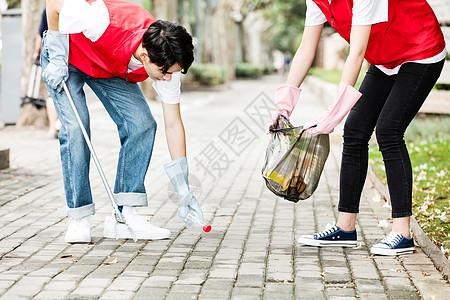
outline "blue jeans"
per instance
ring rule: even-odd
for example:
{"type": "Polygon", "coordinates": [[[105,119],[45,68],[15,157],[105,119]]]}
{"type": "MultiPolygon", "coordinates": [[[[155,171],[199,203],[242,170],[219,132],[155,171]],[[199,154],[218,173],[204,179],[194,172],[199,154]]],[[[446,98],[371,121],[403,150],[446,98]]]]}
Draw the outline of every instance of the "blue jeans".
{"type": "MultiPolygon", "coordinates": [[[[85,83],[92,89],[102,103],[117,126],[121,145],[114,189],[115,199],[118,205],[141,206],[147,206],[147,198],[144,181],[152,153],[155,135],[157,126],[146,101],[137,83],[131,83],[117,77],[107,79],[95,78],[87,75],[72,65],[69,65],[69,77],[66,83],[88,134],[90,135],[90,118],[83,87],[85,83]]],[[[68,206],[67,215],[72,218],[78,219],[95,213],[95,207],[92,198],[89,176],[90,153],[68,99],[64,91],[59,93],[55,90],[48,88],[50,94],[54,102],[57,113],[62,125],[59,135],[60,149],[67,206],[68,206]]],[[[44,37],[41,56],[41,64],[44,70],[48,63],[48,52],[46,48],[44,37]]]]}
{"type": "Polygon", "coordinates": [[[391,201],[393,218],[412,216],[412,170],[409,156],[404,139],[404,133],[424,102],[439,77],[444,64],[443,60],[439,62],[430,64],[408,63],[403,64],[396,75],[389,76],[382,72],[376,66],[370,66],[362,83],[360,89],[362,96],[350,112],[344,126],[344,141],[341,165],[339,211],[351,213],[358,213],[360,198],[366,177],[368,165],[368,142],[375,128],[377,141],[384,160],[387,180],[391,201]]]}

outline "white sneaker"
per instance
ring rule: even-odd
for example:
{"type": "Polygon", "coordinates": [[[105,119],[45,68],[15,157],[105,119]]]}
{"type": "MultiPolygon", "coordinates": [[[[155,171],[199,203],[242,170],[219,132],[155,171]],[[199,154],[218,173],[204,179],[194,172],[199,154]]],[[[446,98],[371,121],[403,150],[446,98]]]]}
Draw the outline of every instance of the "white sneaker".
{"type": "MultiPolygon", "coordinates": [[[[137,239],[151,240],[155,240],[164,239],[170,238],[171,233],[168,229],[157,227],[151,224],[143,217],[137,214],[136,213],[134,207],[124,206],[122,211],[128,225],[134,230],[137,239]]],[[[103,233],[106,238],[132,239],[133,237],[127,225],[119,223],[115,220],[114,211],[112,215],[105,218],[104,229],[103,233]]]]}
{"type": "Polygon", "coordinates": [[[80,219],[69,218],[69,223],[68,228],[65,235],[65,241],[68,243],[90,243],[91,239],[90,226],[91,228],[90,220],[90,216],[87,216],[80,219]]]}

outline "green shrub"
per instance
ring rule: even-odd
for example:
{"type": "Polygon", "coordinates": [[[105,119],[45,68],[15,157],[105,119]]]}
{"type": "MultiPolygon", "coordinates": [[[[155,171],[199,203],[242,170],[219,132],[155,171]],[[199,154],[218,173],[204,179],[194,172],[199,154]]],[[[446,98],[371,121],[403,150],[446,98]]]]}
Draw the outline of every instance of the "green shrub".
{"type": "Polygon", "coordinates": [[[274,67],[270,67],[266,66],[263,69],[263,73],[264,75],[268,75],[274,73],[278,72],[276,71],[278,70],[274,67]]]}
{"type": "Polygon", "coordinates": [[[225,83],[225,72],[224,68],[214,64],[195,64],[190,67],[189,72],[193,73],[194,81],[198,82],[203,85],[219,85],[225,83]]]}
{"type": "Polygon", "coordinates": [[[436,84],[435,85],[435,89],[440,90],[450,90],[450,84],[444,84],[438,83],[436,84]]]}
{"type": "Polygon", "coordinates": [[[235,73],[236,77],[241,78],[258,78],[262,76],[263,74],[263,68],[247,63],[240,63],[236,65],[235,69],[235,73]]]}

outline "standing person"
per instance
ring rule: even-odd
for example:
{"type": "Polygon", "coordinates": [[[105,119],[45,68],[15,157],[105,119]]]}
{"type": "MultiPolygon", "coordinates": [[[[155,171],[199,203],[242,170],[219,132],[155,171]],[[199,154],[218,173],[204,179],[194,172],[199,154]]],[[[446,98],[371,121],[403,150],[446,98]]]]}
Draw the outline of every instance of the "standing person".
{"type": "MultiPolygon", "coordinates": [[[[410,217],[412,213],[412,173],[410,160],[403,136],[405,131],[425,100],[439,76],[443,67],[445,55],[445,43],[438,21],[426,0],[403,1],[379,0],[306,0],[307,7],[305,27],[301,44],[293,60],[286,84],[278,89],[276,98],[279,109],[274,115],[274,119],[281,114],[289,117],[297,102],[301,91],[299,88],[312,64],[323,26],[326,21],[350,44],[350,52],[346,60],[332,106],[323,114],[316,119],[306,124],[305,128],[313,135],[330,133],[350,110],[344,126],[344,139],[340,178],[339,213],[337,223],[319,233],[299,237],[299,243],[315,246],[356,246],[357,237],[355,227],[359,204],[368,166],[368,142],[375,128],[378,145],[383,156],[391,200],[393,224],[391,233],[371,248],[371,253],[383,255],[396,255],[414,252],[414,243],[410,231],[410,217]],[[358,76],[364,57],[371,65],[358,92],[353,88],[358,76]]],[[[271,127],[275,126],[273,118],[271,127]]]]}
{"type": "MultiPolygon", "coordinates": [[[[61,126],[60,121],[59,123],[58,118],[52,98],[49,96],[47,96],[46,103],[46,107],[47,115],[49,123],[49,134],[57,139],[59,130],[61,126]]],[[[33,61],[39,60],[40,56],[42,41],[44,32],[48,30],[47,18],[46,13],[46,8],[44,7],[41,17],[41,20],[35,42],[35,49],[33,57],[33,61]]]]}
{"type": "MultiPolygon", "coordinates": [[[[83,89],[85,83],[93,90],[117,126],[121,145],[114,189],[114,197],[128,223],[135,232],[138,239],[164,239],[170,237],[170,231],[152,225],[136,213],[135,207],[148,205],[144,180],[151,158],[156,128],[156,123],[137,82],[150,78],[154,80],[154,86],[161,98],[167,142],[172,161],[164,167],[179,194],[180,202],[180,216],[184,218],[189,211],[203,217],[197,201],[190,191],[187,182],[188,170],[184,128],[180,114],[180,75],[187,72],[193,61],[193,51],[192,38],[183,26],[164,21],[157,21],[142,7],[123,0],[99,0],[87,2],[83,0],[47,0],[47,16],[49,29],[44,36],[41,57],[43,76],[54,102],[62,126],[59,137],[69,225],[65,237],[67,243],[90,242],[90,218],[95,212],[89,179],[90,153],[67,97],[62,88],[62,81],[66,82],[86,130],[89,134],[89,114],[83,89]]],[[[106,218],[104,226],[105,237],[133,238],[126,225],[117,223],[113,215],[106,218]]]]}

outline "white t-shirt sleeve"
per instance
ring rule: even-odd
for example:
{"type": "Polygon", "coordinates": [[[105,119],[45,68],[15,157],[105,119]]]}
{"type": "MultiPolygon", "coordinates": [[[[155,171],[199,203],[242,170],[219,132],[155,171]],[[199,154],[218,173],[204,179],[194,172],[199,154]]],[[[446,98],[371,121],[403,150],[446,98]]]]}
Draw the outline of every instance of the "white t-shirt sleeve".
{"type": "Polygon", "coordinates": [[[170,81],[159,80],[155,80],[152,84],[155,90],[158,94],[162,101],[169,104],[176,104],[180,102],[181,86],[181,72],[174,72],[170,81]]]}
{"type": "Polygon", "coordinates": [[[353,0],[353,10],[352,25],[369,25],[388,21],[388,0],[353,0]]]}
{"type": "Polygon", "coordinates": [[[65,0],[61,9],[59,17],[59,31],[64,34],[69,34],[82,33],[89,39],[94,42],[98,40],[106,30],[110,23],[110,19],[108,10],[103,0],[96,0],[90,4],[83,0],[65,0]]]}
{"type": "Polygon", "coordinates": [[[314,26],[324,24],[327,20],[324,14],[323,13],[315,3],[311,0],[306,0],[307,9],[306,12],[305,22],[305,26],[314,26]]]}
{"type": "MultiPolygon", "coordinates": [[[[379,23],[388,21],[388,0],[354,0],[352,13],[353,13],[352,21],[352,25],[367,25],[379,23]]],[[[327,21],[325,16],[316,4],[311,0],[306,0],[307,9],[306,11],[305,26],[310,26],[321,25],[327,21]]]]}

